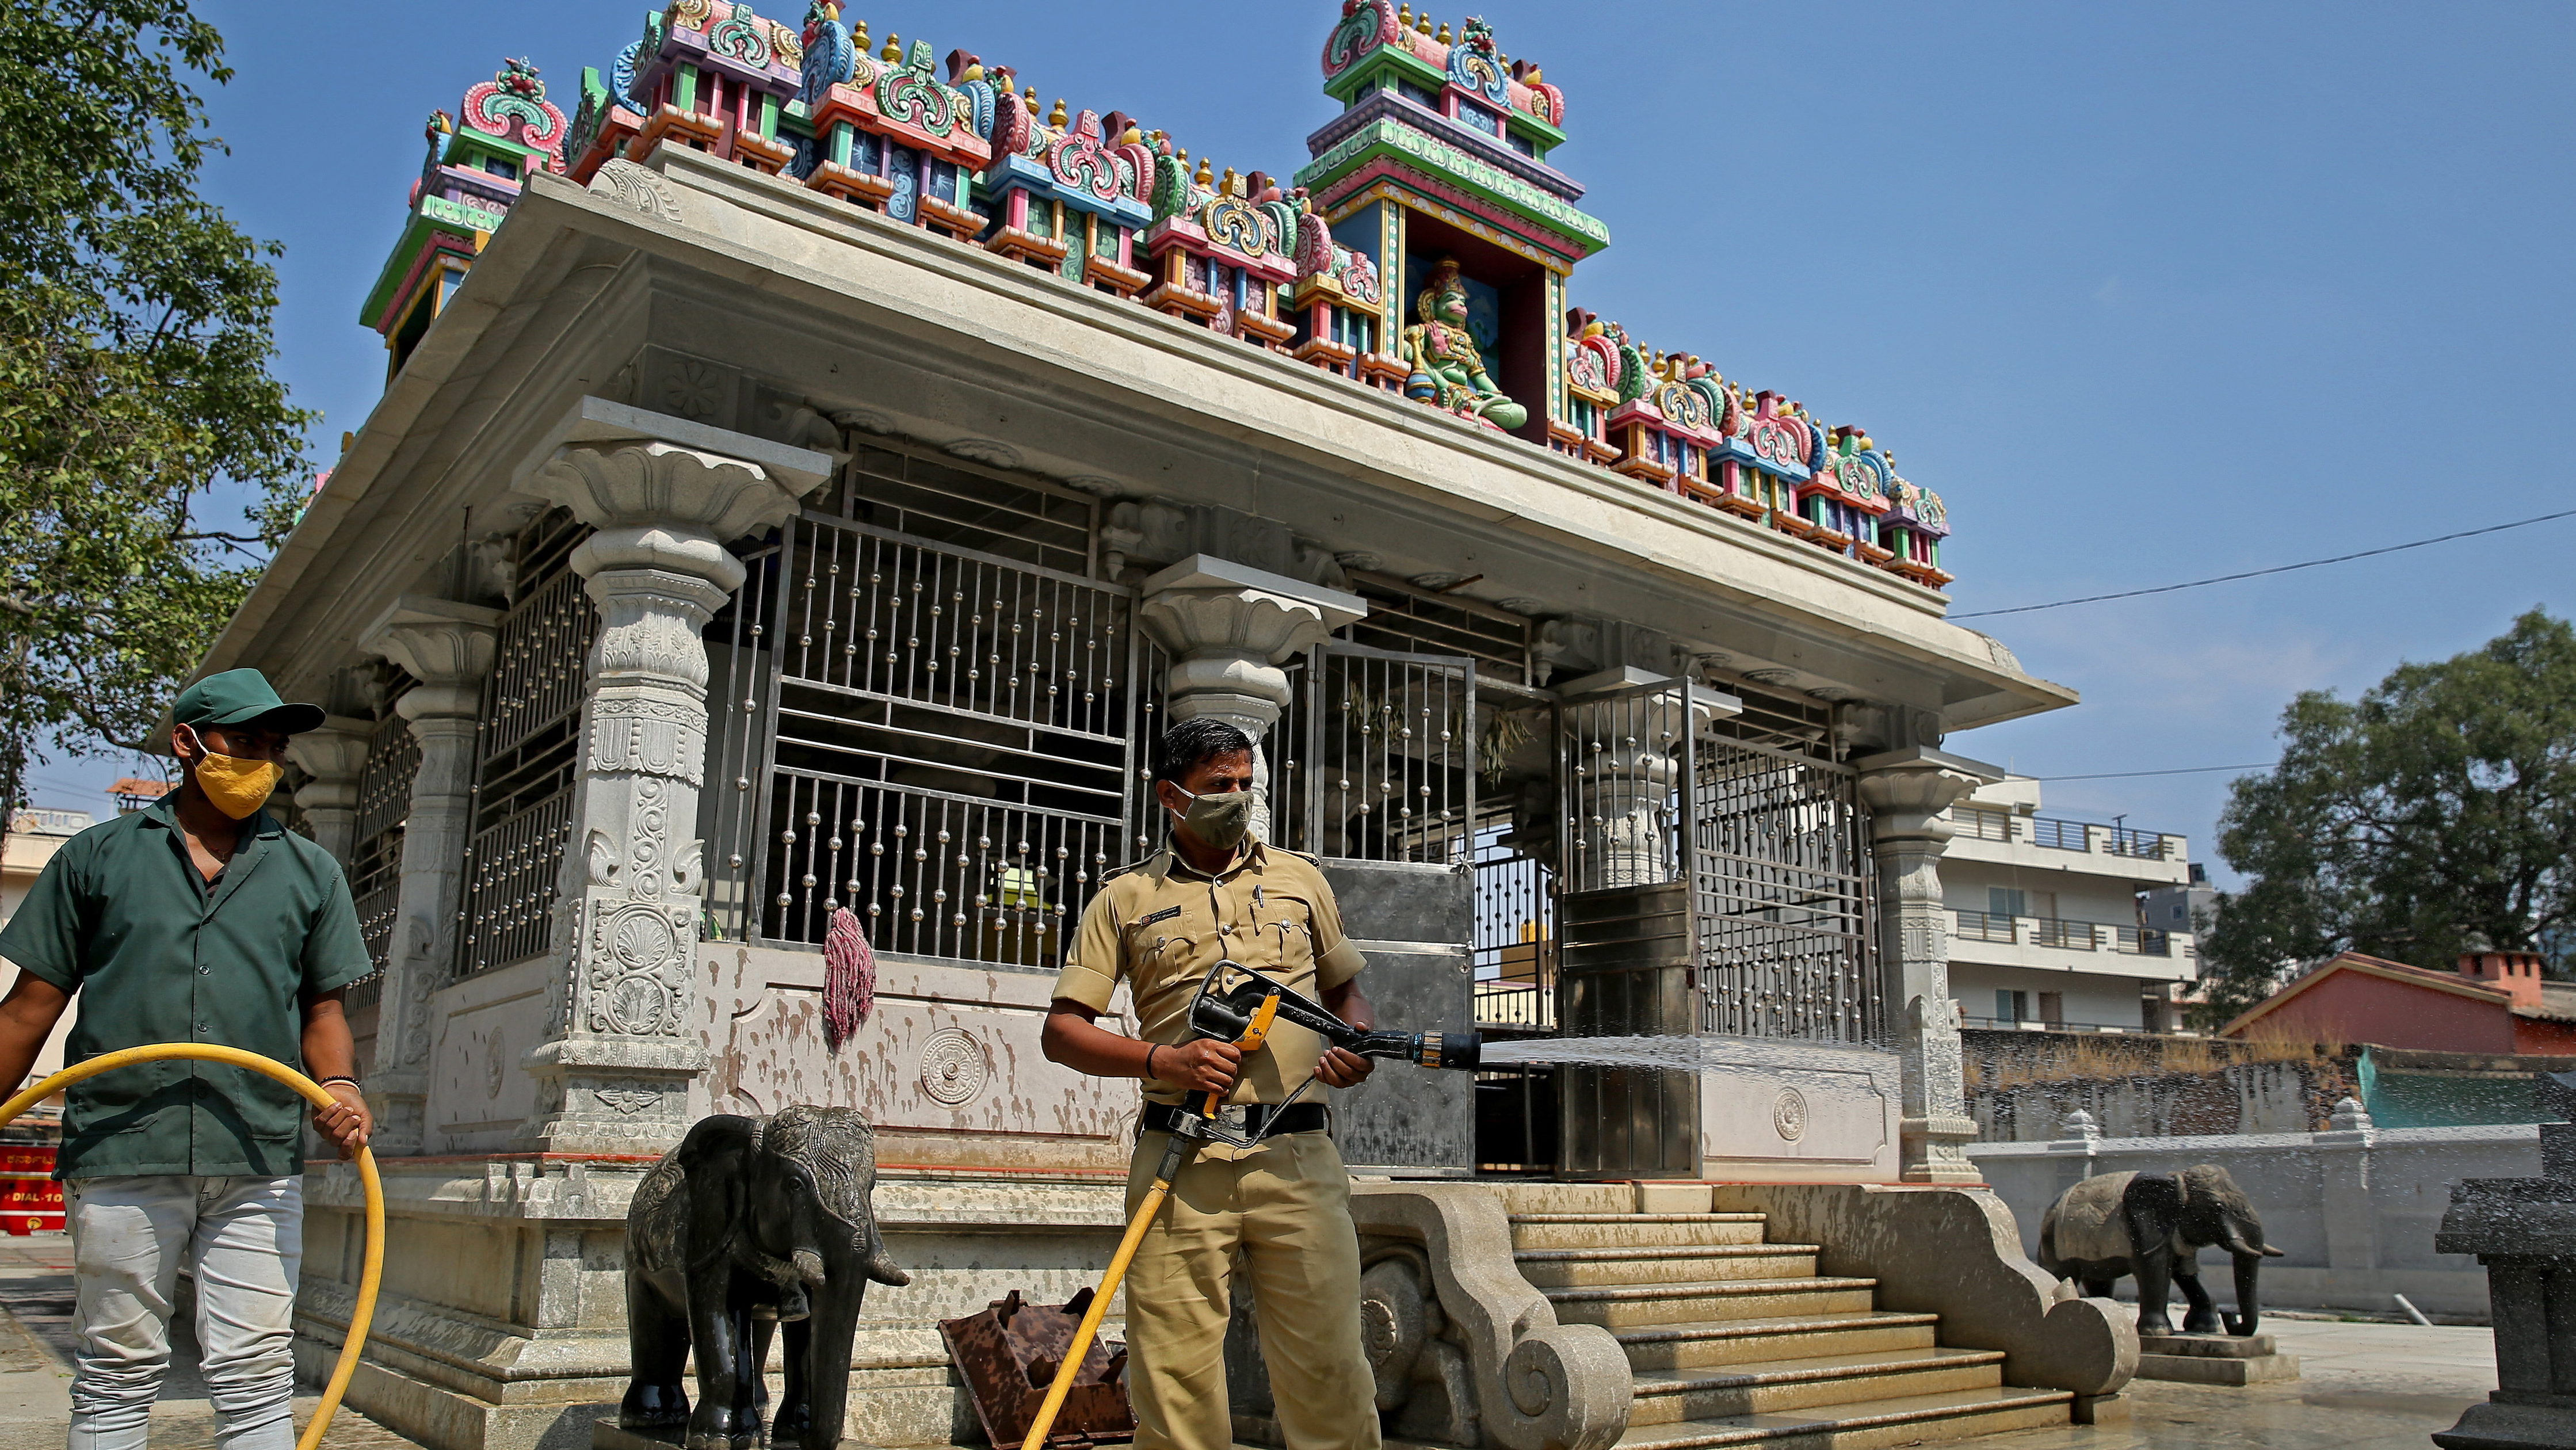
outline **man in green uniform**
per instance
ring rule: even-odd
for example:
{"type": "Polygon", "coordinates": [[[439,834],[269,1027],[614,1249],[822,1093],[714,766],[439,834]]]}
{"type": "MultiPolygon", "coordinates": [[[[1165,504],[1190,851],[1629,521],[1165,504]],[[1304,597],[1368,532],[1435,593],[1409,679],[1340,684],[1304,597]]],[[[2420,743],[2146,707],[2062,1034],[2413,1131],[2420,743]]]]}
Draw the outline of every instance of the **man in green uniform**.
{"type": "Polygon", "coordinates": [[[1129,1213],[1139,1205],[1169,1141],[1168,1127],[1187,1093],[1217,1091],[1268,1139],[1250,1150],[1210,1144],[1183,1170],[1125,1279],[1129,1387],[1140,1450],[1227,1450],[1233,1439],[1222,1352],[1238,1251],[1247,1264],[1280,1427],[1289,1450],[1375,1450],[1380,1441],[1370,1369],[1360,1339],[1358,1238],[1349,1211],[1349,1175],[1329,1135],[1319,1090],[1271,1114],[1310,1074],[1337,1088],[1366,1079],[1373,1064],[1283,1020],[1253,1054],[1188,1034],[1187,1007],[1207,970],[1224,958],[1276,977],[1365,1030],[1375,1018],[1355,979],[1365,960],[1344,935],[1333,894],[1312,860],[1247,839],[1254,743],[1237,727],[1204,717],[1176,724],[1158,745],[1154,795],[1173,820],[1169,847],[1105,881],[1084,912],[1042,1039],[1048,1058],[1097,1076],[1144,1078],[1146,1101],[1129,1182],[1129,1213]],[[1129,1039],[1095,1025],[1120,981],[1127,983],[1142,1037],[1129,1039]]]}
{"type": "MultiPolygon", "coordinates": [[[[58,850],[0,937],[0,951],[20,972],[0,1007],[0,1084],[21,1084],[74,993],[83,1004],[65,1053],[71,1063],[127,1047],[169,1042],[233,1045],[299,1067],[329,1088],[337,1103],[312,1117],[346,1157],[364,1143],[370,1127],[341,1000],[344,988],[372,971],[339,864],[259,809],[278,781],[288,736],[323,722],[319,707],[285,704],[256,669],[220,672],[183,691],[173,709],[172,745],[187,774],[179,790],[151,807],[80,833],[58,850]]],[[[69,1450],[144,1450],[152,1405],[168,1362],[171,1300],[183,1267],[198,1285],[197,1333],[221,1450],[289,1450],[293,1442],[291,1316],[301,1251],[303,1098],[269,1078],[227,1065],[165,1062],[126,1066],[70,1088],[57,1174],[65,1180],[75,1255],[78,1330],[69,1450]]]]}

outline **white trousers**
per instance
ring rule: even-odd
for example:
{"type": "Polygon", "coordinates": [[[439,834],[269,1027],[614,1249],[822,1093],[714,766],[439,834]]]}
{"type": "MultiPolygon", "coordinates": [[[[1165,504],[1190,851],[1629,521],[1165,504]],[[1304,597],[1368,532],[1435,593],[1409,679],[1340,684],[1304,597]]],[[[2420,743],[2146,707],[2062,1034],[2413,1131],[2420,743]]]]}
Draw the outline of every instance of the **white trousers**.
{"type": "Polygon", "coordinates": [[[172,1301],[183,1266],[195,1279],[202,1374],[217,1419],[216,1450],[293,1450],[292,1311],[301,1255],[302,1200],[300,1178],[153,1176],[92,1177],[66,1183],[67,1218],[75,1253],[78,1339],[67,1450],[145,1450],[152,1408],[169,1362],[172,1301]]]}

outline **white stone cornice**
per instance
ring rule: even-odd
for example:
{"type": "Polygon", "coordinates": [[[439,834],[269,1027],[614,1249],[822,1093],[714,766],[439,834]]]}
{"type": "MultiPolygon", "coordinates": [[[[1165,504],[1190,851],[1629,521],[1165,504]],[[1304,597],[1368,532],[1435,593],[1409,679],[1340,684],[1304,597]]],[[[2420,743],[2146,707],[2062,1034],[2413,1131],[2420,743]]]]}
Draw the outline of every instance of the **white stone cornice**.
{"type": "Polygon", "coordinates": [[[1950,839],[1953,827],[1943,813],[1980,787],[2004,778],[1999,768],[1941,751],[1917,747],[1862,758],[1854,763],[1859,772],[1858,787],[1861,798],[1871,809],[1872,839],[1877,843],[1921,842],[1936,848],[1950,839]]]}
{"type": "Polygon", "coordinates": [[[778,525],[795,512],[801,495],[776,480],[760,464],[662,442],[569,444],[520,486],[571,511],[595,532],[576,549],[571,565],[586,578],[617,570],[652,570],[695,577],[728,592],[740,584],[745,572],[725,546],[745,535],[778,525]]]}
{"type": "Polygon", "coordinates": [[[428,687],[452,687],[476,685],[490,673],[494,662],[502,610],[420,595],[402,595],[362,634],[362,649],[392,661],[428,687]]]}
{"type": "Polygon", "coordinates": [[[833,455],[586,395],[551,426],[513,472],[513,487],[520,493],[538,494],[527,480],[560,457],[571,446],[657,443],[731,460],[756,468],[796,499],[810,494],[833,474],[833,455]]]}

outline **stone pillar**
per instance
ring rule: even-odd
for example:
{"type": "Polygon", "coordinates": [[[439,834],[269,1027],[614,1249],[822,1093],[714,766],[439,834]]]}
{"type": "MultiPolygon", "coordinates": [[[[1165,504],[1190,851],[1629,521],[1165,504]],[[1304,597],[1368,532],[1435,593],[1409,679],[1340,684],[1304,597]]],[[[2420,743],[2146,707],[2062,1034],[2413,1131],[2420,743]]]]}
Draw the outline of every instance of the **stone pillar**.
{"type": "Polygon", "coordinates": [[[426,1150],[431,996],[453,975],[475,769],[475,739],[482,687],[495,662],[501,610],[408,594],[397,599],[364,635],[364,648],[395,663],[420,682],[394,705],[421,747],[406,819],[396,913],[380,999],[376,1059],[367,1092],[377,1121],[376,1147],[385,1156],[415,1155],[426,1150]]]}
{"type": "Polygon", "coordinates": [[[1911,747],[1858,760],[1860,797],[1872,812],[1872,842],[1881,920],[1882,979],[1893,1041],[1902,1061],[1901,1175],[1908,1182],[1973,1183],[1983,1176],[1963,1151],[1978,1129],[1965,1110],[1961,1050],[1947,978],[1947,931],[1938,862],[1952,831],[1944,812],[1979,786],[2001,777],[2001,771],[1934,750],[1911,747]]]}
{"type": "Polygon", "coordinates": [[[360,783],[375,728],[369,721],[330,715],[322,727],[291,737],[288,755],[308,778],[294,790],[294,800],[302,810],[315,840],[345,867],[351,865],[360,783]]]}
{"type": "Polygon", "coordinates": [[[705,1064],[696,962],[702,905],[698,806],[706,751],[708,658],[700,632],[746,576],[727,544],[782,523],[831,470],[826,456],[585,399],[583,416],[609,411],[621,429],[582,428],[519,488],[569,508],[596,531],[571,556],[603,618],[590,666],[583,720],[584,750],[559,892],[556,943],[567,971],[550,985],[547,1039],[524,1059],[537,1084],[537,1112],[514,1134],[513,1147],[536,1151],[646,1153],[670,1147],[687,1130],[687,1089],[705,1064]]]}
{"type": "Polygon", "coordinates": [[[1172,657],[1167,679],[1166,725],[1206,714],[1241,727],[1255,741],[1253,834],[1267,840],[1273,835],[1268,759],[1262,743],[1291,697],[1285,662],[1325,641],[1334,631],[1367,614],[1367,604],[1357,596],[1205,555],[1194,555],[1153,575],[1143,584],[1137,624],[1172,657]]]}

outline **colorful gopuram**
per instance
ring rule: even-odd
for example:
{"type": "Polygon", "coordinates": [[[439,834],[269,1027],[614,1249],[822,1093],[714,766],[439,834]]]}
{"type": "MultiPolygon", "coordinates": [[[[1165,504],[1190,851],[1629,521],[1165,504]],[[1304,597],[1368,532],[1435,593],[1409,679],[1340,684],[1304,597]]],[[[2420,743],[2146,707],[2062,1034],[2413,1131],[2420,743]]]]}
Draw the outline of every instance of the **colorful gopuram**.
{"type": "Polygon", "coordinates": [[[1345,110],[1306,139],[1310,160],[1290,177],[1223,169],[1121,112],[1047,104],[1005,64],[889,34],[880,41],[832,0],[815,0],[796,29],[728,0],[681,0],[652,13],[606,71],[585,69],[579,109],[568,127],[525,61],[465,93],[458,121],[437,112],[411,220],[364,312],[400,365],[532,168],[561,170],[585,184],[610,160],[642,161],[663,145],[702,151],[1138,304],[1677,494],[1721,513],[1937,590],[1952,581],[1940,558],[1948,527],[1941,496],[1906,479],[1864,428],[1828,424],[1785,394],[1730,379],[1697,354],[1640,345],[1625,327],[1574,306],[1568,293],[1576,264],[1609,244],[1608,227],[1578,207],[1585,188],[1546,160],[1566,138],[1567,99],[1532,60],[1505,57],[1488,25],[1471,16],[1455,28],[1385,0],[1347,0],[1321,54],[1326,90],[1345,110]]]}

